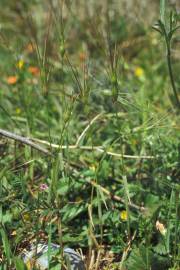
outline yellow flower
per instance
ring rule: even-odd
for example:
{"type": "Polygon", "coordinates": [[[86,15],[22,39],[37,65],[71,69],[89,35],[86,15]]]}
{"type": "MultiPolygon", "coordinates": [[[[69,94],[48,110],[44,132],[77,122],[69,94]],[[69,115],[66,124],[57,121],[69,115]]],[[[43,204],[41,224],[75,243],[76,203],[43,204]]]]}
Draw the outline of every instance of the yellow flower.
{"type": "Polygon", "coordinates": [[[164,225],[165,224],[160,223],[157,219],[156,224],[156,229],[163,235],[165,235],[167,231],[164,225]]]}
{"type": "Polygon", "coordinates": [[[96,171],[96,166],[94,165],[93,165],[88,168],[94,172],[96,171]]]}
{"type": "Polygon", "coordinates": [[[124,210],[120,212],[120,218],[124,221],[126,221],[128,216],[127,213],[128,212],[124,210]]]}
{"type": "Polygon", "coordinates": [[[75,202],[78,203],[83,201],[83,199],[79,196],[78,195],[75,199],[75,202]]]}
{"type": "Polygon", "coordinates": [[[15,112],[16,112],[17,115],[21,113],[21,109],[20,108],[16,108],[15,112]]]}
{"type": "Polygon", "coordinates": [[[140,67],[136,67],[134,72],[135,76],[139,78],[143,76],[144,74],[144,70],[140,67]]]}
{"type": "Polygon", "coordinates": [[[24,213],[22,217],[23,217],[23,221],[25,222],[30,221],[30,217],[29,213],[24,213]]]}
{"type": "Polygon", "coordinates": [[[16,236],[17,234],[16,230],[13,230],[11,234],[11,236],[16,236]]]}
{"type": "Polygon", "coordinates": [[[29,259],[26,263],[26,266],[28,270],[31,270],[32,268],[32,264],[30,260],[29,259]]]}
{"type": "Polygon", "coordinates": [[[152,41],[152,45],[156,46],[158,44],[158,40],[156,38],[152,38],[151,43],[152,41]]]}
{"type": "Polygon", "coordinates": [[[21,58],[17,63],[17,65],[18,69],[22,69],[24,65],[24,62],[21,58]]]}

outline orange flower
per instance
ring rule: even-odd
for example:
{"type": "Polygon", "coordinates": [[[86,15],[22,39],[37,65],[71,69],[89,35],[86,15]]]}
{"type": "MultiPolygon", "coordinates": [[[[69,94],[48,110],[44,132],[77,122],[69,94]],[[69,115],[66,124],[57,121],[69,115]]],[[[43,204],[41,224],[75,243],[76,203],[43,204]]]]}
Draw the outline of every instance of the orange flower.
{"type": "Polygon", "coordinates": [[[38,67],[34,66],[30,66],[28,69],[28,70],[32,75],[37,76],[40,74],[40,71],[38,67]]]}
{"type": "Polygon", "coordinates": [[[7,78],[7,83],[10,85],[12,85],[16,84],[16,83],[18,79],[18,77],[16,76],[10,76],[7,78]]]}
{"type": "Polygon", "coordinates": [[[28,43],[30,44],[27,44],[26,49],[28,53],[32,53],[34,51],[34,47],[32,43],[28,43]]]}
{"type": "Polygon", "coordinates": [[[79,54],[79,58],[81,62],[84,62],[86,60],[87,56],[86,56],[85,52],[80,52],[79,54]]]}

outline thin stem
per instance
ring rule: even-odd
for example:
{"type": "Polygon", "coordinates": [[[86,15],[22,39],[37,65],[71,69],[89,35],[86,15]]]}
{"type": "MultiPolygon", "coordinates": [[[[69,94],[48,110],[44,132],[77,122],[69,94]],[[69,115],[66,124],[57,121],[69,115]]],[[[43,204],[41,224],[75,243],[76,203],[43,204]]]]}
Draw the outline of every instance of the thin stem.
{"type": "Polygon", "coordinates": [[[142,155],[144,156],[133,155],[135,156],[130,155],[115,153],[110,151],[106,151],[106,149],[101,146],[85,146],[71,145],[67,145],[53,144],[50,142],[33,138],[31,139],[16,134],[2,129],[0,129],[0,136],[3,136],[20,142],[23,144],[29,145],[31,147],[49,156],[53,156],[53,154],[46,149],[37,144],[33,142],[32,141],[32,140],[49,146],[52,148],[65,149],[78,149],[92,151],[96,151],[102,153],[104,153],[110,156],[114,156],[118,158],[122,158],[141,159],[153,159],[156,157],[154,156],[148,156],[142,155]]]}
{"type": "Polygon", "coordinates": [[[117,195],[112,194],[109,190],[96,183],[95,181],[91,180],[89,181],[88,181],[91,185],[97,188],[98,188],[111,199],[115,201],[119,202],[123,204],[127,204],[130,207],[134,209],[138,210],[142,212],[147,212],[148,210],[149,209],[142,206],[140,206],[128,201],[126,203],[125,199],[117,195]]]}
{"type": "Polygon", "coordinates": [[[51,144],[47,141],[34,138],[32,138],[33,141],[41,143],[45,145],[52,146],[50,147],[57,149],[55,148],[64,149],[72,149],[70,150],[77,149],[91,151],[96,151],[101,153],[105,153],[105,154],[110,156],[114,156],[118,158],[123,158],[140,159],[154,159],[157,157],[153,156],[149,156],[143,155],[144,156],[133,155],[129,155],[117,153],[109,151],[108,151],[102,146],[101,145],[97,146],[92,146],[94,145],[88,146],[81,146],[74,144],[76,145],[67,145],[51,144]]]}
{"type": "Polygon", "coordinates": [[[176,104],[178,107],[179,109],[180,107],[180,102],[178,96],[176,87],[173,73],[172,69],[171,56],[170,39],[169,41],[166,33],[165,38],[167,49],[167,60],[169,75],[173,91],[176,102],[176,104]]]}

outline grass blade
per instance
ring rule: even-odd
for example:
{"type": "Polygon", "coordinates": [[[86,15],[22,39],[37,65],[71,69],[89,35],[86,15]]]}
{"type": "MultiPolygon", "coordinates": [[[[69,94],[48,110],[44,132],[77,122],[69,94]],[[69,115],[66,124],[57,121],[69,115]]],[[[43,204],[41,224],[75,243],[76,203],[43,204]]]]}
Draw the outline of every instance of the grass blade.
{"type": "Polygon", "coordinates": [[[165,25],[165,12],[166,0],[160,0],[160,18],[161,22],[165,25]]]}

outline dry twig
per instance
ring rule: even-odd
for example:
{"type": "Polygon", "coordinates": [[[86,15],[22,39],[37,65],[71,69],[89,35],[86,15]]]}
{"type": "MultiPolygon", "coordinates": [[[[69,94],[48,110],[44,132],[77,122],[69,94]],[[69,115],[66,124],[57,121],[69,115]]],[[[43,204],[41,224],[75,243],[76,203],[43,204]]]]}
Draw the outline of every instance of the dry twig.
{"type": "MultiPolygon", "coordinates": [[[[89,183],[95,187],[98,188],[100,188],[103,193],[104,193],[110,198],[115,201],[120,202],[124,204],[126,203],[124,199],[116,195],[114,195],[108,190],[95,182],[96,181],[90,180],[89,183]]],[[[142,206],[139,206],[131,202],[128,202],[128,206],[135,209],[140,211],[143,212],[147,210],[148,209],[142,206]]]]}
{"type": "Polygon", "coordinates": [[[44,140],[40,140],[35,138],[30,139],[2,129],[0,129],[0,135],[20,142],[23,144],[29,145],[31,147],[47,155],[53,155],[48,150],[37,144],[32,141],[35,141],[45,145],[49,146],[53,148],[60,149],[78,149],[90,151],[95,151],[103,153],[105,153],[110,156],[114,156],[118,158],[122,158],[139,159],[153,159],[156,157],[152,156],[147,156],[145,155],[141,156],[135,155],[131,155],[121,154],[109,151],[108,151],[104,148],[101,146],[81,146],[77,145],[77,143],[79,143],[81,139],[84,135],[87,130],[90,126],[89,124],[78,139],[77,142],[75,145],[63,145],[53,144],[44,140]]]}
{"type": "Polygon", "coordinates": [[[56,149],[66,149],[75,150],[77,149],[91,151],[95,151],[103,153],[105,153],[110,156],[113,156],[118,158],[122,158],[139,159],[153,159],[156,157],[152,156],[147,156],[145,155],[141,156],[135,155],[131,155],[121,154],[109,151],[108,151],[104,148],[101,146],[81,146],[74,144],[76,145],[62,145],[54,144],[47,142],[47,141],[34,138],[32,138],[32,140],[49,146],[56,149]]]}
{"type": "Polygon", "coordinates": [[[0,135],[14,140],[22,143],[23,144],[28,145],[33,148],[47,155],[51,155],[51,153],[46,149],[36,144],[29,139],[29,138],[21,136],[11,132],[1,129],[0,130],[0,135]]]}

